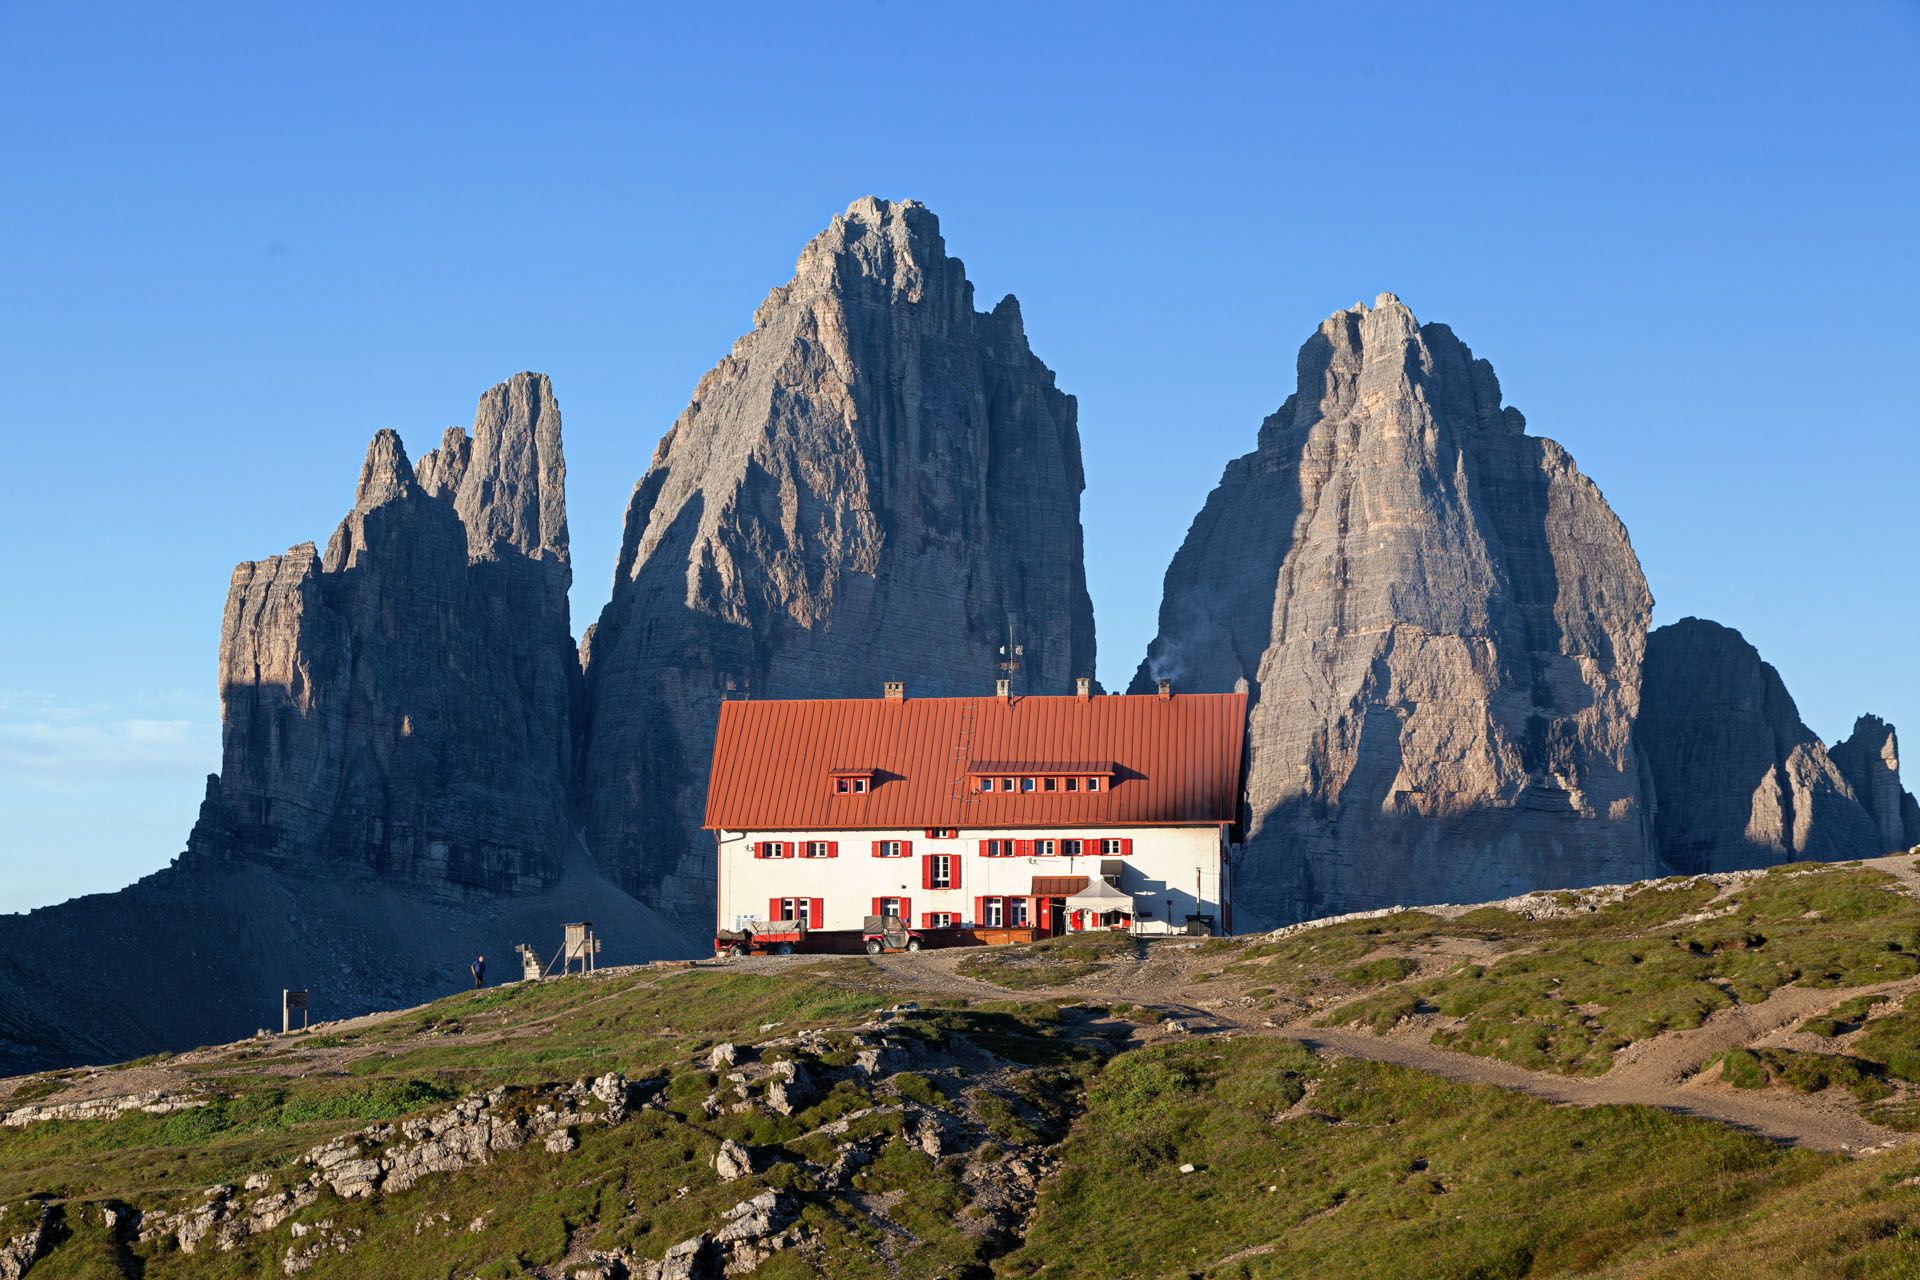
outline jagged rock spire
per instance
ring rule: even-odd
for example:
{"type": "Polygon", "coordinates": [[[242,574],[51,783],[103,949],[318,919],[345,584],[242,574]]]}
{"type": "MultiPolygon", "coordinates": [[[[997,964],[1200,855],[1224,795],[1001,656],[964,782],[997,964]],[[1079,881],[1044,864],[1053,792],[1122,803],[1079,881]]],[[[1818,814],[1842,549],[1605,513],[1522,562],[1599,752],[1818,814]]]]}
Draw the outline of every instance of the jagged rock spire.
{"type": "Polygon", "coordinates": [[[895,677],[928,694],[990,691],[1001,645],[1022,645],[1021,687],[1064,692],[1094,668],[1093,619],[1084,576],[1078,498],[1084,485],[1074,403],[1029,349],[1017,303],[978,313],[962,262],[948,255],[936,217],[919,203],[857,200],[801,251],[792,280],[768,293],[748,334],[697,385],[690,404],[661,441],[629,507],[613,598],[592,631],[588,675],[592,730],[586,770],[590,847],[627,885],[692,912],[711,906],[711,842],[699,833],[700,797],[719,700],[732,691],[767,696],[868,696],[895,677]]]}
{"type": "Polygon", "coordinates": [[[1851,736],[1831,747],[1829,754],[1873,822],[1878,836],[1878,851],[1899,851],[1920,845],[1920,805],[1901,785],[1899,747],[1895,727],[1870,713],[1857,718],[1851,736]]]}
{"type": "Polygon", "coordinates": [[[567,800],[573,762],[578,670],[567,614],[568,567],[559,415],[544,375],[522,374],[482,397],[473,442],[456,429],[413,470],[398,433],[382,429],[372,438],[350,509],[319,559],[310,543],[234,570],[220,651],[224,749],[222,770],[190,843],[192,857],[257,862],[305,874],[375,873],[437,894],[519,890],[551,884],[574,841],[567,800]]]}

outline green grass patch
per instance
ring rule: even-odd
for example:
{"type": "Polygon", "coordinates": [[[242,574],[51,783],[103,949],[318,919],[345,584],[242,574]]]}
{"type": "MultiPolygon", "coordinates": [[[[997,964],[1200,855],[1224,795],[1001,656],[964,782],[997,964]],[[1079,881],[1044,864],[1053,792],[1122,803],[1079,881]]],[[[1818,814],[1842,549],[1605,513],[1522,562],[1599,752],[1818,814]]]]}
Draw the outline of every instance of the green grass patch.
{"type": "Polygon", "coordinates": [[[1379,958],[1345,969],[1338,975],[1341,980],[1356,986],[1374,986],[1401,981],[1415,972],[1419,966],[1417,960],[1399,955],[1379,958]]]}
{"type": "MultiPolygon", "coordinates": [[[[1786,984],[1838,988],[1875,984],[1920,972],[1920,903],[1890,888],[1890,878],[1869,869],[1824,866],[1764,876],[1717,903],[1713,884],[1691,881],[1659,881],[1595,911],[1512,925],[1521,948],[1493,961],[1338,1006],[1322,1020],[1383,1028],[1415,1009],[1431,1009],[1459,1023],[1434,1037],[1442,1046],[1501,1058],[1529,1068],[1573,1074],[1602,1074],[1622,1046],[1662,1033],[1696,1027],[1715,1011],[1737,1002],[1758,1002],[1786,984]],[[1706,909],[1711,919],[1689,920],[1706,909]]],[[[1901,1052],[1915,1041],[1913,1026],[1888,1029],[1884,1056],[1855,1051],[1897,1075],[1920,1070],[1920,1055],[1901,1052]]]]}
{"type": "Polygon", "coordinates": [[[1349,1060],[1327,1063],[1286,1042],[1247,1038],[1156,1047],[1116,1058],[1095,1084],[1029,1226],[1026,1246],[998,1263],[996,1275],[1082,1280],[1122,1277],[1533,1277],[1641,1274],[1673,1253],[1699,1259],[1728,1247],[1721,1275],[1887,1276],[1911,1261],[1920,1197],[1898,1183],[1920,1166],[1911,1153],[1887,1158],[1864,1180],[1845,1159],[1785,1149],[1711,1123],[1632,1107],[1563,1108],[1488,1088],[1452,1084],[1413,1070],[1349,1060]],[[1792,1265],[1767,1228],[1788,1221],[1798,1230],[1792,1265]],[[1864,1217],[1890,1224],[1889,1233],[1864,1239],[1855,1231],[1864,1217]],[[1287,1111],[1309,1085],[1314,1090],[1299,1112],[1287,1111]],[[1832,1226],[1821,1219],[1843,1204],[1832,1226]]]}

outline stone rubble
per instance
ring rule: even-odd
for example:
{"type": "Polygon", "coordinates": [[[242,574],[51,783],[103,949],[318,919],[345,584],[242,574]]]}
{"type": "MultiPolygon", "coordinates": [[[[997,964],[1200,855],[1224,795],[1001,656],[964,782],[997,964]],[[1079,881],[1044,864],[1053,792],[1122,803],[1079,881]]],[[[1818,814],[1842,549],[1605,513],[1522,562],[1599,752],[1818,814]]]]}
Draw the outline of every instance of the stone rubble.
{"type": "MultiPolygon", "coordinates": [[[[182,1252],[191,1254],[208,1245],[225,1252],[277,1226],[318,1200],[323,1190],[348,1200],[402,1192],[431,1174],[455,1172],[489,1162],[495,1154],[518,1150],[538,1140],[547,1151],[561,1155],[574,1149],[578,1126],[620,1124],[647,1085],[631,1082],[617,1072],[542,1090],[497,1089],[465,1098],[447,1111],[369,1126],[311,1149],[300,1160],[311,1172],[295,1184],[277,1189],[268,1175],[254,1175],[246,1180],[246,1196],[229,1184],[207,1188],[201,1205],[173,1212],[153,1211],[133,1215],[138,1240],[144,1244],[170,1237],[182,1252]]],[[[347,1252],[356,1233],[326,1235],[327,1224],[293,1224],[296,1242],[318,1229],[327,1238],[290,1248],[283,1265],[289,1275],[305,1268],[328,1250],[347,1252]]]]}
{"type": "Polygon", "coordinates": [[[4,1127],[20,1127],[51,1120],[81,1120],[108,1119],[132,1111],[154,1114],[164,1114],[206,1106],[206,1100],[156,1088],[131,1094],[63,1103],[28,1104],[7,1112],[0,1122],[4,1127]]]}
{"type": "MultiPolygon", "coordinates": [[[[49,1241],[54,1212],[50,1206],[42,1205],[37,1208],[37,1219],[27,1231],[0,1242],[0,1280],[20,1280],[34,1264],[49,1241]]],[[[1,1213],[7,1206],[0,1206],[1,1213]]]]}

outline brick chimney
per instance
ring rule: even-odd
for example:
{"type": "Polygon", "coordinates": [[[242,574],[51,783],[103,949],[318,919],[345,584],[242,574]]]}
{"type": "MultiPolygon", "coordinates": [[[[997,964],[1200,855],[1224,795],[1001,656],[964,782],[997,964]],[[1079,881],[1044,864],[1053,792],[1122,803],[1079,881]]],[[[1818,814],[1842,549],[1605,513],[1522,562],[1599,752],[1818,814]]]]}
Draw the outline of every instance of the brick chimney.
{"type": "Polygon", "coordinates": [[[1080,701],[1086,701],[1090,698],[1091,690],[1091,679],[1085,676],[1076,678],[1076,695],[1080,701]]]}
{"type": "Polygon", "coordinates": [[[904,683],[900,681],[885,681],[883,687],[885,700],[889,702],[904,702],[904,683]]]}
{"type": "Polygon", "coordinates": [[[1172,682],[1168,679],[1162,679],[1157,682],[1157,696],[1159,700],[1166,701],[1172,698],[1172,682]]]}
{"type": "Polygon", "coordinates": [[[1007,678],[1001,678],[996,681],[995,697],[1004,702],[1010,701],[1011,680],[1007,678]]]}

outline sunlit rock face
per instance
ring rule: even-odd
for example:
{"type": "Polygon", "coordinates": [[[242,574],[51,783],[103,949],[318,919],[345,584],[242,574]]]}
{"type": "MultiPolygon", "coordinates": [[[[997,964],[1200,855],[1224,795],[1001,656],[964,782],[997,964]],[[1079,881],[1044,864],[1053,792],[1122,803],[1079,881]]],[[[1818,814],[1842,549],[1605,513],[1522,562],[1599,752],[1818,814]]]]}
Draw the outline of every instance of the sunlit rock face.
{"type": "Polygon", "coordinates": [[[700,381],[687,408],[661,441],[631,500],[612,598],[585,641],[590,720],[584,785],[588,843],[606,871],[648,901],[701,920],[712,917],[714,845],[699,828],[718,706],[723,697],[876,697],[886,679],[906,680],[909,696],[990,693],[1004,646],[1019,646],[1015,690],[1062,693],[1094,669],[1094,626],[1084,575],[1079,504],[1083,481],[1075,402],[1029,348],[1015,299],[978,312],[962,263],[947,254],[936,217],[919,203],[858,200],[802,251],[793,278],[760,304],[752,330],[700,381]]]}
{"type": "Polygon", "coordinates": [[[545,376],[523,373],[482,396],[471,436],[455,427],[413,467],[394,431],[379,431],[369,447],[351,508],[321,555],[311,543],[235,568],[223,620],[220,659],[224,757],[189,845],[189,859],[241,860],[303,874],[371,873],[433,892],[526,891],[550,885],[575,838],[567,814],[580,676],[568,618],[569,563],[559,411],[545,376]]]}
{"type": "Polygon", "coordinates": [[[1852,734],[1831,748],[1829,754],[1874,823],[1882,851],[1898,851],[1920,846],[1920,804],[1901,785],[1899,747],[1895,727],[1874,715],[1863,715],[1857,719],[1852,734]]]}
{"type": "Polygon", "coordinates": [[[1233,892],[1238,929],[1393,903],[1481,900],[1534,888],[1632,879],[1654,873],[1648,802],[1631,730],[1641,702],[1640,665],[1652,601],[1625,530],[1594,485],[1556,442],[1527,434],[1520,412],[1504,406],[1495,374],[1442,324],[1421,325],[1396,297],[1333,314],[1299,352],[1296,391],[1260,428],[1256,450],[1229,463],[1168,570],[1157,635],[1132,687],[1143,692],[1159,677],[1197,691],[1226,691],[1243,682],[1254,698],[1249,722],[1248,837],[1233,892]]]}

